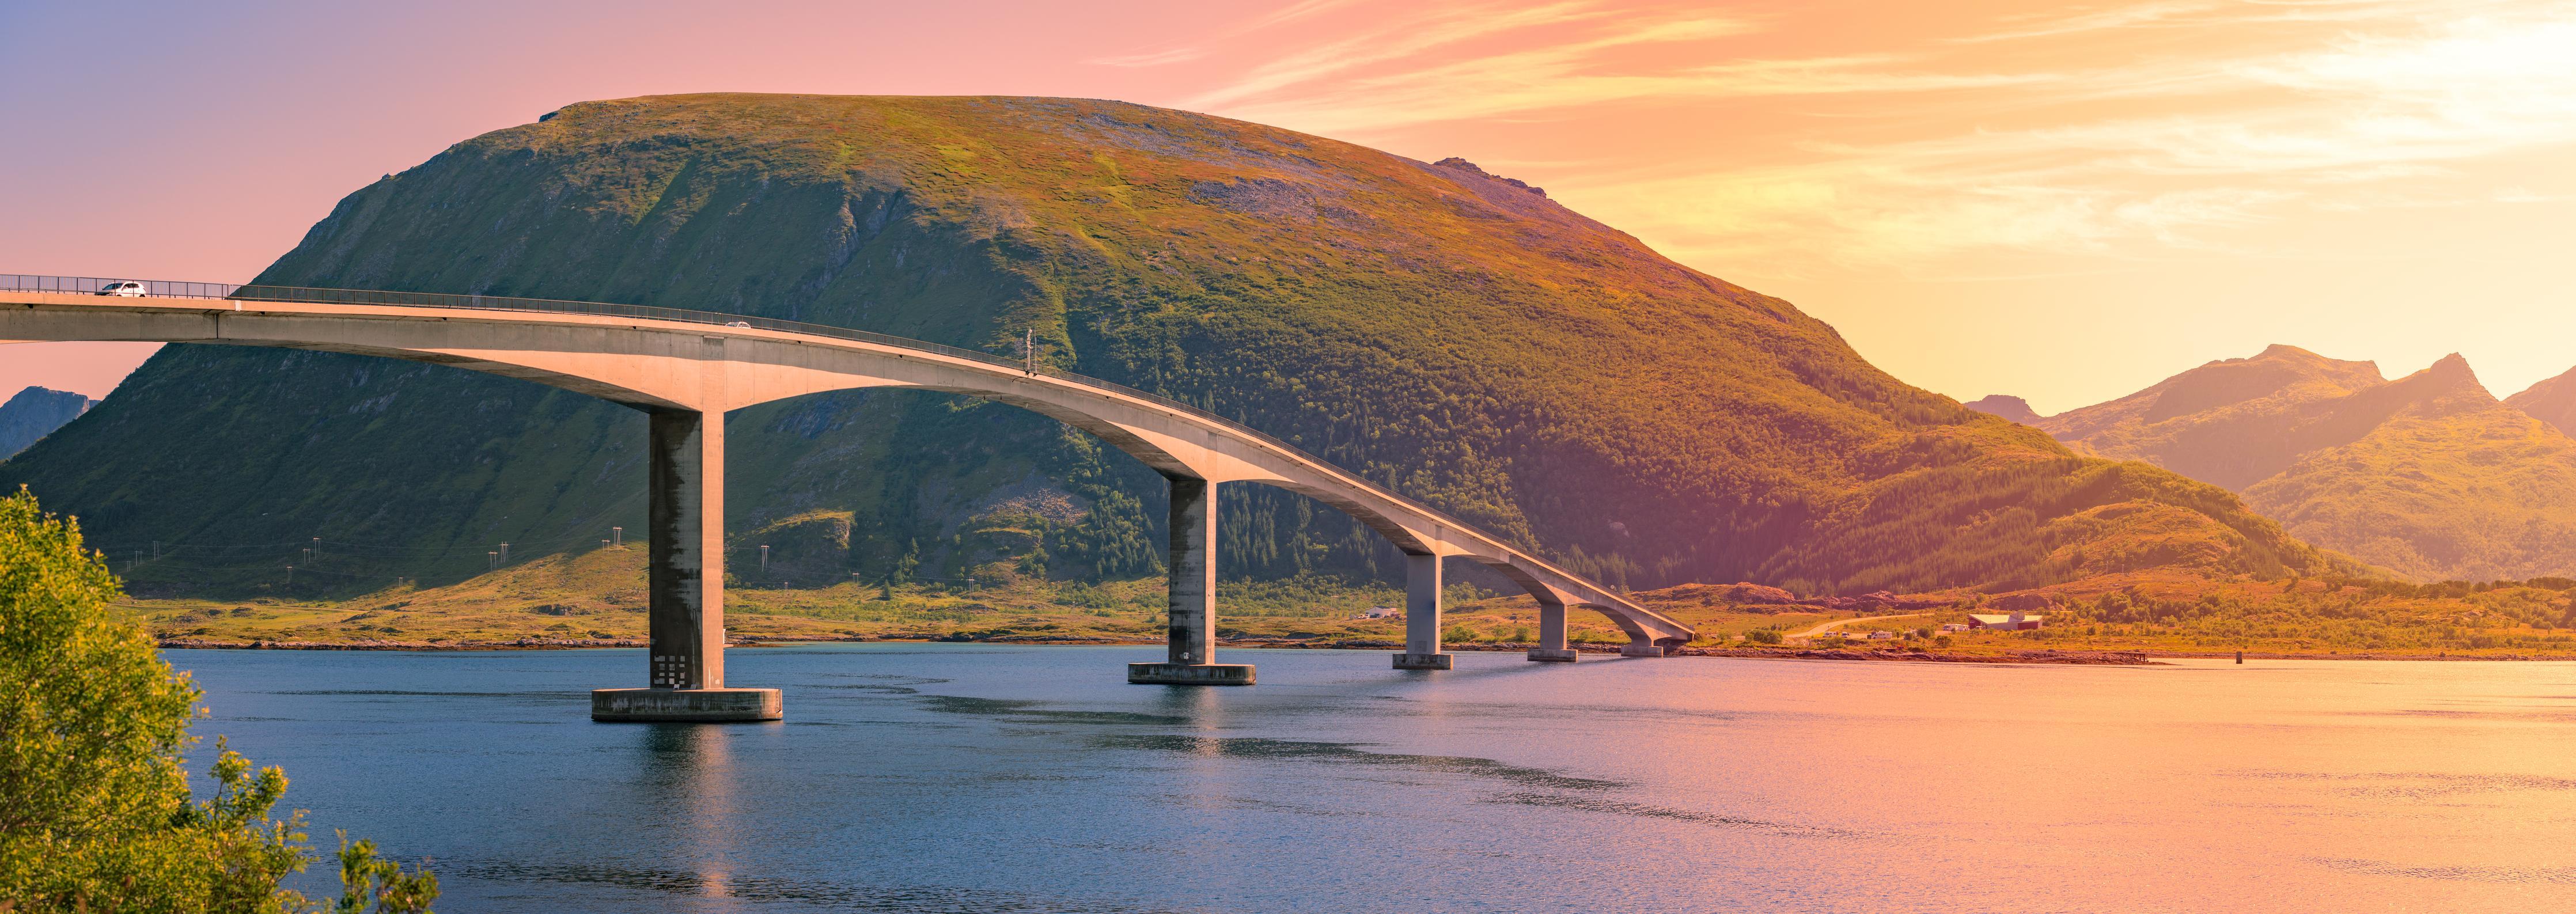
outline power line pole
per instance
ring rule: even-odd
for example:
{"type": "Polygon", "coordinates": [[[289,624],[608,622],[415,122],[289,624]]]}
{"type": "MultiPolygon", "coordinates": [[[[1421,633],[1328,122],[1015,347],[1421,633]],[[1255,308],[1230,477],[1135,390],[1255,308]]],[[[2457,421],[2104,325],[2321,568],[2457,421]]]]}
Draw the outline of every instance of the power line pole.
{"type": "Polygon", "coordinates": [[[622,548],[622,527],[612,527],[612,546],[622,548]]]}
{"type": "Polygon", "coordinates": [[[487,551],[487,570],[496,570],[499,566],[498,552],[494,551],[487,551]]]}
{"type": "Polygon", "coordinates": [[[760,545],[760,568],[763,575],[765,576],[768,563],[770,548],[768,545],[760,545]]]}
{"type": "Polygon", "coordinates": [[[499,544],[498,557],[498,563],[502,565],[508,564],[509,560],[509,544],[505,542],[499,544]]]}
{"type": "Polygon", "coordinates": [[[286,583],[291,586],[292,580],[292,573],[295,566],[291,565],[286,565],[287,577],[286,583]]]}

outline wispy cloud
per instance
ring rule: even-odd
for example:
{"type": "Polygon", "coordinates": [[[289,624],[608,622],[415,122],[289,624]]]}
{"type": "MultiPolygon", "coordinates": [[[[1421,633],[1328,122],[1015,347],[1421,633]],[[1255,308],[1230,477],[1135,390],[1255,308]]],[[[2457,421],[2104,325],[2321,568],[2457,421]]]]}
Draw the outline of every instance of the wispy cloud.
{"type": "MultiPolygon", "coordinates": [[[[1275,11],[1243,22],[1209,37],[1206,43],[1219,43],[1245,35],[1287,25],[1358,4],[1362,0],[1301,0],[1275,11]]],[[[1185,46],[1151,52],[1095,58],[1082,61],[1087,64],[1120,67],[1152,67],[1203,59],[1209,52],[1205,46],[1185,46]]]]}
{"type": "Polygon", "coordinates": [[[2221,8],[2221,4],[2212,2],[2172,2],[2168,3],[2148,3],[2102,10],[2089,10],[2067,15],[2045,16],[2024,14],[2001,19],[2007,26],[2004,30],[1949,38],[1949,42],[1966,44],[2056,37],[2113,29],[2129,28],[2170,22],[2221,8]]]}
{"type": "MultiPolygon", "coordinates": [[[[1284,55],[1255,67],[1232,84],[1206,92],[1190,101],[1193,106],[1215,107],[1262,97],[1312,90],[1316,84],[1330,78],[1348,76],[1390,62],[1419,62],[1429,52],[1503,34],[1541,28],[1561,28],[1610,15],[1588,3],[1562,2],[1521,9],[1432,6],[1363,33],[1284,55]]],[[[1427,75],[1418,70],[1399,70],[1399,74],[1427,75]]],[[[1360,74],[1375,82],[1385,78],[1360,74]]]]}
{"type": "Polygon", "coordinates": [[[1277,55],[1191,101],[1194,106],[1320,132],[1364,133],[1449,121],[1582,117],[1609,104],[1668,111],[1672,117],[1732,116],[1760,130],[1744,105],[1766,104],[1774,139],[1764,157],[1678,167],[1671,161],[1632,162],[1627,170],[1546,179],[1562,192],[1620,209],[1625,223],[1709,257],[1913,263],[1973,248],[2094,252],[2137,240],[2180,249],[2215,244],[2211,233],[2281,218],[2297,209],[2426,196],[2353,190],[2447,179],[2456,163],[2576,143],[2576,5],[2562,2],[2478,3],[2472,16],[2429,0],[2159,1],[1962,25],[1966,33],[1879,47],[1801,47],[1819,54],[1768,56],[1740,38],[1776,24],[1688,10],[1636,13],[1578,1],[1465,15],[1455,8],[1392,18],[1381,28],[1277,55]],[[1804,98],[1831,108],[1837,123],[1816,109],[1781,109],[1804,98]]]}
{"type": "Polygon", "coordinates": [[[1095,58],[1083,61],[1087,64],[1120,67],[1153,67],[1196,60],[1206,56],[1206,49],[1194,47],[1182,47],[1156,52],[1132,55],[1095,58]]]}

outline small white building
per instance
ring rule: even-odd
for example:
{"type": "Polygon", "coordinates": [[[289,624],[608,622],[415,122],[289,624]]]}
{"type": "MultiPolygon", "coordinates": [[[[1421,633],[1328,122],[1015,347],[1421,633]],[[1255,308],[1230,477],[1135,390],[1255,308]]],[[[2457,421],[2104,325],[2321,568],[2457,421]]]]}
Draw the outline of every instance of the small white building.
{"type": "Polygon", "coordinates": [[[1373,607],[1359,614],[1358,618],[1367,619],[1379,619],[1400,617],[1403,613],[1402,609],[1390,607],[1373,607]]]}
{"type": "Polygon", "coordinates": [[[2005,631],[2041,629],[2044,615],[2036,615],[2026,614],[2020,611],[2014,611],[2007,615],[1971,614],[1968,627],[1982,629],[2007,630],[2005,631]]]}
{"type": "Polygon", "coordinates": [[[1967,624],[1961,623],[1948,623],[1940,626],[1939,631],[1946,633],[1953,632],[1962,632],[1966,631],[1971,627],[1967,624]]]}
{"type": "Polygon", "coordinates": [[[1867,638],[1870,640],[1891,640],[1899,637],[1898,632],[1881,630],[1868,633],[1867,638]]]}

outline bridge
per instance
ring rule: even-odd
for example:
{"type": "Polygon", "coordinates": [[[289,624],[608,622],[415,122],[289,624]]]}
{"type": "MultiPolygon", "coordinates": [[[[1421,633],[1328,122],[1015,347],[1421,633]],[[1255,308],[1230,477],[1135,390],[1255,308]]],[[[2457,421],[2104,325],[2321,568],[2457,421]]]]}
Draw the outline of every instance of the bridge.
{"type": "Polygon", "coordinates": [[[1130,683],[1247,686],[1255,681],[1253,666],[1215,662],[1215,545],[1219,483],[1256,483],[1284,488],[1333,505],[1391,541],[1407,557],[1406,645],[1392,663],[1398,669],[1449,669],[1441,643],[1442,559],[1463,558],[1492,568],[1527,591],[1540,606],[1540,639],[1528,660],[1567,663],[1578,656],[1565,644],[1568,606],[1602,612],[1630,636],[1624,656],[1661,656],[1694,637],[1694,631],[1619,594],[1261,432],[1176,401],[1109,382],[975,351],[843,328],[720,313],[630,305],[468,295],[143,281],[0,274],[0,342],[129,341],[257,346],[366,355],[445,365],[551,385],[635,408],[648,414],[648,686],[595,690],[592,716],[598,720],[765,720],[783,716],[777,689],[728,687],[724,673],[724,414],[733,409],[820,392],[885,386],[962,394],[1024,408],[1080,428],[1158,470],[1171,487],[1167,659],[1129,665],[1130,683]]]}

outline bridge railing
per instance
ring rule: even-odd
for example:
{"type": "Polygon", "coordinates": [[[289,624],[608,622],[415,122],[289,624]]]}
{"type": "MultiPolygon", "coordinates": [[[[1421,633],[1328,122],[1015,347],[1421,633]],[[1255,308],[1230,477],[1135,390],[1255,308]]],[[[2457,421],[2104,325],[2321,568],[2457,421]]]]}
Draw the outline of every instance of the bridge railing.
{"type": "Polygon", "coordinates": [[[236,284],[53,276],[21,274],[0,274],[0,290],[15,291],[57,292],[75,294],[99,294],[110,283],[140,282],[149,297],[205,298],[220,299],[230,297],[240,286],[236,284]]]}
{"type": "MultiPolygon", "coordinates": [[[[192,298],[419,308],[447,308],[597,315],[763,329],[842,339],[931,353],[1025,371],[1031,367],[1022,361],[981,351],[842,327],[753,316],[654,306],[480,295],[76,277],[0,273],[0,290],[97,294],[110,283],[142,282],[149,297],[192,298]]],[[[1036,364],[1036,373],[1105,391],[1126,395],[1206,421],[1318,466],[1341,470],[1351,483],[1374,494],[1464,531],[1475,532],[1476,527],[1412,498],[1390,490],[1274,436],[1208,410],[1128,385],[1036,364]]],[[[1537,564],[1576,580],[1582,578],[1531,556],[1537,564]]]]}

